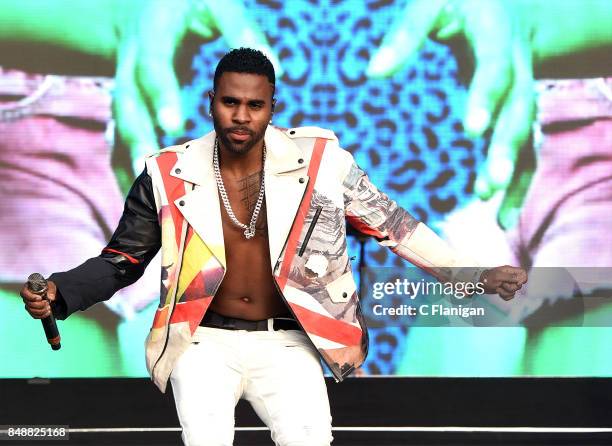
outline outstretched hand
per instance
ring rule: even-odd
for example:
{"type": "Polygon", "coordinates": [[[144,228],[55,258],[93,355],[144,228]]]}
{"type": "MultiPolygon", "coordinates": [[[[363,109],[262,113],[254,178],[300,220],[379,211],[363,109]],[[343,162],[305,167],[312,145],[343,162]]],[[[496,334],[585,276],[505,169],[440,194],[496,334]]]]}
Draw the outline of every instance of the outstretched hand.
{"type": "Polygon", "coordinates": [[[492,136],[487,159],[476,180],[475,189],[478,196],[483,199],[489,199],[496,191],[504,191],[510,184],[520,149],[529,137],[535,109],[533,86],[534,80],[530,36],[531,28],[525,8],[519,7],[523,3],[500,0],[413,0],[408,2],[402,13],[396,18],[380,47],[371,58],[367,70],[368,75],[374,77],[384,77],[392,75],[414,56],[429,35],[442,41],[462,34],[471,47],[475,60],[475,71],[470,84],[463,122],[465,130],[473,136],[481,136],[488,128],[492,129],[492,136]]]}
{"type": "Polygon", "coordinates": [[[180,88],[174,69],[174,56],[181,41],[187,32],[193,32],[206,39],[214,38],[218,34],[222,35],[229,47],[246,46],[262,50],[271,60],[280,75],[280,66],[263,34],[254,21],[250,18],[241,0],[225,0],[221,2],[210,0],[134,0],[126,3],[121,12],[117,12],[116,86],[114,96],[114,113],[120,138],[129,149],[134,173],[138,174],[144,166],[144,158],[158,149],[156,125],[168,134],[176,135],[183,131],[183,117],[181,111],[180,88]]]}
{"type": "Polygon", "coordinates": [[[483,285],[487,294],[498,294],[502,299],[507,300],[514,298],[516,292],[520,290],[527,281],[527,274],[526,269],[506,265],[497,267],[484,271],[481,276],[480,281],[483,285]]]}

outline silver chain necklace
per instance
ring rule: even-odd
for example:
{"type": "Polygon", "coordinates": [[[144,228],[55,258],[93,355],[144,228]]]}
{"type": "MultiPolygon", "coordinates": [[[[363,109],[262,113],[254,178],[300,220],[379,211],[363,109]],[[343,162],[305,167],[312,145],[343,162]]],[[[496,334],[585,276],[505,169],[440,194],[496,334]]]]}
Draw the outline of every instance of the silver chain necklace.
{"type": "Polygon", "coordinates": [[[213,160],[214,174],[219,192],[226,211],[232,222],[237,226],[245,230],[243,233],[246,239],[251,239],[255,234],[257,220],[263,203],[265,188],[264,177],[265,179],[264,171],[266,156],[266,147],[264,141],[263,148],[262,173],[261,178],[261,183],[258,198],[248,226],[238,220],[233,211],[226,192],[220,170],[219,163],[219,149],[218,138],[215,138],[215,143],[213,160]]]}

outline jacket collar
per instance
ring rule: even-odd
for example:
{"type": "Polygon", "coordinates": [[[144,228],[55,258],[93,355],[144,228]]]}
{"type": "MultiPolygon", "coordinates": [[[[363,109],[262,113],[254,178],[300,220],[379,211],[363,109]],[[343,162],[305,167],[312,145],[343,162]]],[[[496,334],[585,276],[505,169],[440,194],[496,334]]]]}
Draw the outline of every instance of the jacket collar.
{"type": "MultiPolygon", "coordinates": [[[[196,185],[203,185],[212,175],[214,178],[213,167],[213,156],[216,133],[212,131],[202,137],[185,144],[183,153],[172,170],[171,175],[196,185]]],[[[303,155],[301,149],[282,131],[272,126],[268,126],[264,138],[267,150],[265,169],[265,174],[281,174],[303,168],[303,155]]]]}
{"type": "MultiPolygon", "coordinates": [[[[289,137],[275,127],[268,126],[264,137],[267,149],[267,154],[265,166],[266,204],[271,267],[274,268],[277,258],[280,256],[308,182],[303,152],[289,137]]],[[[221,206],[213,170],[213,155],[215,135],[214,131],[202,137],[185,144],[184,150],[171,171],[171,175],[193,184],[194,188],[175,201],[177,207],[222,265],[226,266],[223,234],[221,218],[221,206]]]]}

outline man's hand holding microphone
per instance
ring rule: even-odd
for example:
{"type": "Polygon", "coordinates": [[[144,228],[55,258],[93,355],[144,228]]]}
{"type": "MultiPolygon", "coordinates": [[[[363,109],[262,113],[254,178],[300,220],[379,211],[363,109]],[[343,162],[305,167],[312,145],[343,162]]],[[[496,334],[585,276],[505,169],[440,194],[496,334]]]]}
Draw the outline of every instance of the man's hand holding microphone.
{"type": "Polygon", "coordinates": [[[45,280],[43,276],[37,272],[29,276],[27,281],[19,293],[25,304],[26,311],[35,319],[41,319],[47,339],[53,350],[58,350],[61,348],[59,331],[58,331],[55,319],[51,309],[51,303],[56,300],[57,290],[56,286],[54,282],[45,280]]]}

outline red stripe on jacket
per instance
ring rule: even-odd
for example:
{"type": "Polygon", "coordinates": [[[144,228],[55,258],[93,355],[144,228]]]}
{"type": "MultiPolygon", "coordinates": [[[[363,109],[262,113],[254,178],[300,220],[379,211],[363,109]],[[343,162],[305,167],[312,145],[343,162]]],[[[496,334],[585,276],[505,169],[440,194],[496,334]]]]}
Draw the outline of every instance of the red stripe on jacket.
{"type": "Polygon", "coordinates": [[[298,209],[296,218],[293,225],[289,238],[282,263],[281,270],[278,279],[278,284],[282,292],[286,284],[291,264],[296,253],[297,244],[303,228],[304,222],[310,207],[313,192],[327,140],[323,138],[317,138],[315,142],[307,174],[310,178],[302,201],[298,209]]]}
{"type": "Polygon", "coordinates": [[[291,308],[299,320],[304,326],[309,334],[315,335],[346,346],[360,345],[362,336],[362,331],[361,329],[346,322],[337,320],[309,310],[299,305],[289,302],[291,308]]]}
{"type": "Polygon", "coordinates": [[[106,252],[113,253],[122,255],[125,257],[133,264],[138,264],[141,262],[140,261],[133,257],[121,251],[110,248],[105,248],[101,251],[104,253],[106,252]]]}

